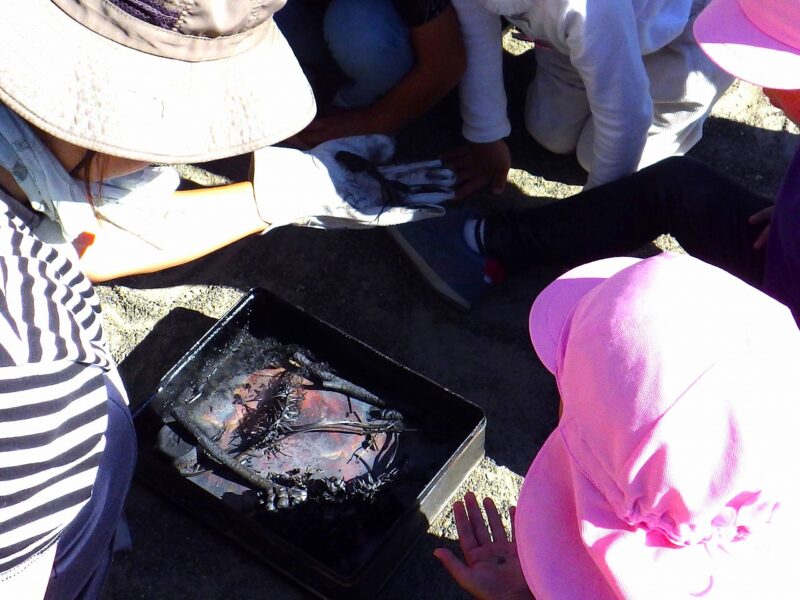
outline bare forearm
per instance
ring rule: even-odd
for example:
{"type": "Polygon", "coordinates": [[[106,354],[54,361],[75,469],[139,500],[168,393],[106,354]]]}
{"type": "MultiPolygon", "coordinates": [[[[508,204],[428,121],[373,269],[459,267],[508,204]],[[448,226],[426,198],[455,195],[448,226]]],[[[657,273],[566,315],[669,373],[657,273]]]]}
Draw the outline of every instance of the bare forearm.
{"type": "Polygon", "coordinates": [[[300,147],[310,148],[329,140],[365,134],[391,134],[427,112],[459,82],[466,67],[466,56],[455,11],[449,7],[432,20],[411,30],[410,34],[415,56],[415,63],[411,70],[381,98],[371,105],[363,108],[356,108],[317,118],[294,139],[300,147]]]}
{"type": "Polygon", "coordinates": [[[153,219],[152,227],[135,234],[105,222],[100,221],[94,242],[87,249],[81,259],[82,268],[92,281],[98,282],[129,275],[153,272],[192,261],[249,235],[262,231],[266,227],[256,211],[252,185],[248,182],[220,187],[176,193],[165,200],[165,211],[153,219]]]}
{"type": "Polygon", "coordinates": [[[440,101],[457,83],[458,79],[451,76],[440,79],[437,73],[417,65],[413,70],[387,94],[372,106],[366,109],[371,127],[371,133],[393,133],[412,122],[423,115],[440,101]]]}
{"type": "Polygon", "coordinates": [[[429,110],[457,85],[463,75],[466,65],[466,56],[456,15],[452,5],[431,21],[411,31],[411,38],[416,57],[416,64],[408,74],[383,97],[368,109],[375,127],[375,133],[391,133],[406,125],[429,110]]]}

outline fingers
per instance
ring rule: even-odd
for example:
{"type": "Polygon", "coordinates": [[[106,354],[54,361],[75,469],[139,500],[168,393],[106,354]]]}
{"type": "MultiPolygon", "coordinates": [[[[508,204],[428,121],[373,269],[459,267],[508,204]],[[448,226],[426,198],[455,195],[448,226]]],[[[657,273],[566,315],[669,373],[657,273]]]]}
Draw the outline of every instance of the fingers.
{"type": "Polygon", "coordinates": [[[463,588],[468,587],[470,580],[470,575],[469,568],[448,549],[444,548],[439,548],[434,551],[434,555],[441,563],[454,580],[463,588]]]}
{"type": "Polygon", "coordinates": [[[474,157],[468,146],[465,146],[446,153],[441,158],[443,165],[453,171],[459,176],[459,179],[466,178],[472,173],[476,171],[474,157]]]}
{"type": "Polygon", "coordinates": [[[492,193],[496,195],[505,191],[510,164],[510,158],[507,154],[507,147],[503,144],[476,145],[464,146],[453,150],[443,155],[444,165],[456,173],[457,187],[455,199],[459,200],[467,197],[477,192],[488,184],[492,193]]]}
{"type": "Polygon", "coordinates": [[[445,167],[453,171],[456,175],[459,181],[466,180],[480,172],[479,170],[475,169],[473,160],[468,156],[451,159],[444,159],[443,163],[445,167]]]}
{"type": "Polygon", "coordinates": [[[474,194],[486,186],[489,182],[488,178],[481,176],[472,176],[463,180],[459,178],[459,182],[456,188],[455,200],[460,200],[468,197],[474,194]]]}
{"type": "Polygon", "coordinates": [[[491,537],[476,497],[473,492],[468,492],[464,498],[464,502],[473,534],[479,545],[483,545],[491,543],[491,537]]]}
{"type": "Polygon", "coordinates": [[[753,250],[760,250],[766,247],[767,242],[769,237],[770,226],[768,224],[760,233],[756,239],[753,245],[753,250]]]}
{"type": "Polygon", "coordinates": [[[493,174],[491,184],[491,190],[492,194],[497,195],[503,193],[507,184],[508,170],[502,170],[493,174]]]}
{"type": "Polygon", "coordinates": [[[483,504],[486,514],[492,539],[495,543],[501,540],[507,541],[507,535],[502,520],[498,511],[492,498],[488,497],[483,500],[483,504]]]}
{"type": "Polygon", "coordinates": [[[754,225],[767,224],[757,237],[753,244],[753,250],[761,250],[766,246],[768,239],[770,227],[770,224],[774,210],[774,205],[770,205],[755,213],[748,218],[748,223],[754,225]]]}
{"type": "Polygon", "coordinates": [[[748,222],[753,225],[757,225],[762,223],[769,222],[771,218],[775,206],[771,205],[755,213],[748,218],[748,222]]]}
{"type": "Polygon", "coordinates": [[[473,531],[464,503],[460,502],[456,502],[453,506],[453,513],[461,549],[464,556],[468,556],[471,551],[479,545],[478,541],[473,531]]]}

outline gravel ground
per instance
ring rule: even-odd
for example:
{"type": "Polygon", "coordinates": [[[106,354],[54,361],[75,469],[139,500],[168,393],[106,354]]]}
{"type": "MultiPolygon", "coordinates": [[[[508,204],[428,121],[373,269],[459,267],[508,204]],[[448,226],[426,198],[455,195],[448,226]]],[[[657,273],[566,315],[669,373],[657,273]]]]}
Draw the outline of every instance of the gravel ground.
{"type": "MultiPolygon", "coordinates": [[[[534,269],[491,291],[466,315],[440,300],[418,277],[410,264],[383,230],[324,232],[285,227],[262,237],[249,239],[188,265],[153,275],[133,277],[99,286],[109,338],[134,403],[148,396],[161,376],[206,329],[252,287],[264,287],[484,408],[487,416],[486,456],[457,492],[460,497],[468,489],[496,498],[502,508],[512,504],[531,460],[556,423],[557,397],[554,382],[533,354],[527,334],[527,314],[534,296],[558,273],[551,269],[534,269]]],[[[135,542],[133,551],[117,558],[104,595],[105,600],[160,599],[300,599],[312,596],[235,545],[135,481],[126,509],[135,542]]],[[[705,137],[691,153],[765,195],[774,193],[797,140],[797,130],[751,86],[737,83],[720,101],[706,127],[705,137]]],[[[517,121],[510,141],[515,161],[508,193],[492,201],[497,206],[535,204],[575,193],[586,177],[573,158],[551,156],[530,141],[517,121]]],[[[429,529],[379,595],[388,600],[415,598],[455,599],[465,597],[434,560],[431,550],[440,545],[454,546],[455,531],[450,510],[443,511],[430,525],[429,529]]],[[[401,157],[430,157],[459,142],[453,100],[400,138],[401,157]]],[[[247,168],[242,158],[204,166],[221,176],[241,177],[247,168]]],[[[508,70],[529,68],[530,56],[523,47],[513,47],[508,70]]],[[[678,248],[674,239],[660,238],[660,247],[678,248]]],[[[512,112],[522,94],[511,86],[512,112]]],[[[203,171],[186,171],[187,176],[199,179],[203,171]]]]}

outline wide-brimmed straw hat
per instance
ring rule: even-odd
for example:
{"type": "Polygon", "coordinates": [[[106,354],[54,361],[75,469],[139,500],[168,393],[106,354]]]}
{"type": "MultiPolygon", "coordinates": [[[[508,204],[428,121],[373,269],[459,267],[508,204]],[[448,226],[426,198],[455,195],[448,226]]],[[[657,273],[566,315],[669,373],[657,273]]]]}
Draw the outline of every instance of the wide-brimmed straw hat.
{"type": "Polygon", "coordinates": [[[61,139],[92,150],[143,161],[168,163],[197,162],[244,153],[278,142],[302,129],[316,113],[312,91],[288,44],[271,17],[287,0],[3,0],[0,12],[0,100],[31,123],[61,139]]]}
{"type": "Polygon", "coordinates": [[[517,544],[523,571],[537,599],[624,598],[648,600],[694,598],[796,598],[797,544],[800,534],[796,432],[800,414],[800,334],[788,309],[727,273],[688,256],[665,254],[645,260],[614,258],[578,267],[552,283],[535,301],[530,315],[530,332],[537,354],[556,378],[563,405],[562,420],[537,455],[525,479],[516,511],[517,544]]]}
{"type": "Polygon", "coordinates": [[[800,89],[800,3],[795,0],[712,0],[696,19],[693,28],[696,39],[702,49],[721,68],[741,79],[767,88],[784,89],[800,89]]]}

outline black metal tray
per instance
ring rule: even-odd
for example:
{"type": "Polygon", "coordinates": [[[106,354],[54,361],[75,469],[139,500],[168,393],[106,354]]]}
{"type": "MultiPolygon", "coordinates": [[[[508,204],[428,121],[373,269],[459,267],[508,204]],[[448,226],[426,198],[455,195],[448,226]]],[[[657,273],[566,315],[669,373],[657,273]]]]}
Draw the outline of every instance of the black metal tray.
{"type": "Polygon", "coordinates": [[[409,450],[412,466],[402,484],[393,486],[390,498],[373,506],[348,507],[310,502],[284,511],[257,514],[240,512],[180,475],[154,445],[161,422],[155,410],[140,410],[135,419],[139,441],[138,479],[229,537],[322,598],[355,600],[374,598],[467,474],[483,456],[486,420],[482,410],[459,396],[395,362],[352,337],[262,289],[253,289],[206,333],[164,377],[148,402],[153,406],[163,406],[207,389],[224,375],[237,351],[266,337],[306,347],[341,376],[381,397],[391,406],[403,412],[417,431],[409,450]]]}

